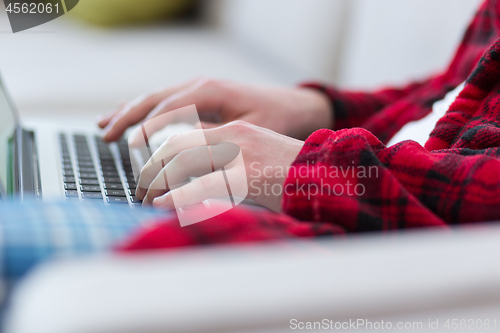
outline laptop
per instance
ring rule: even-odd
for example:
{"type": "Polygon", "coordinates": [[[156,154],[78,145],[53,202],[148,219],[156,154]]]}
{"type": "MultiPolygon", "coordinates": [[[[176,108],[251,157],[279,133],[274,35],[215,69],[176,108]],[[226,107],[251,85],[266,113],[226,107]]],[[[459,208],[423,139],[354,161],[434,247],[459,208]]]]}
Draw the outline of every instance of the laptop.
{"type": "Polygon", "coordinates": [[[101,202],[106,205],[121,205],[136,208],[142,204],[135,196],[136,182],[134,176],[144,163],[144,159],[131,159],[127,142],[123,139],[114,143],[103,143],[96,129],[63,127],[57,124],[36,126],[25,128],[7,91],[4,83],[0,77],[0,195],[4,197],[17,197],[21,199],[48,200],[65,198],[67,200],[101,202]]]}

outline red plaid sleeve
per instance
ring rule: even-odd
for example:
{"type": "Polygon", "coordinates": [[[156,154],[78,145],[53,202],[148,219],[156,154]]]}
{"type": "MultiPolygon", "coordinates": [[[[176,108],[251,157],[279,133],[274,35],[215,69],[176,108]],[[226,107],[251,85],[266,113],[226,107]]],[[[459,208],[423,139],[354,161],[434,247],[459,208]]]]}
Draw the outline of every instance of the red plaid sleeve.
{"type": "Polygon", "coordinates": [[[283,208],[286,213],[302,220],[331,222],[339,224],[349,232],[436,226],[442,227],[448,224],[500,220],[500,38],[485,53],[468,79],[464,88],[445,116],[437,124],[425,148],[412,141],[405,141],[390,147],[386,146],[367,130],[359,128],[346,129],[338,131],[321,130],[309,137],[289,173],[285,183],[283,208]]]}
{"type": "Polygon", "coordinates": [[[304,223],[284,214],[278,214],[265,209],[247,206],[238,206],[230,210],[197,224],[181,227],[177,218],[174,214],[169,214],[170,217],[153,224],[151,228],[141,228],[129,239],[118,246],[116,250],[123,251],[146,250],[156,249],[175,248],[216,243],[221,244],[260,242],[274,240],[280,240],[297,237],[306,238],[329,235],[341,235],[345,232],[343,228],[334,224],[312,222],[304,223]]]}
{"type": "Polygon", "coordinates": [[[303,87],[315,89],[322,91],[330,98],[334,115],[334,124],[331,128],[337,130],[345,128],[360,127],[367,129],[379,138],[382,142],[386,143],[408,122],[420,119],[430,113],[433,103],[443,98],[447,92],[453,89],[466,79],[484,51],[500,34],[500,13],[498,0],[489,0],[484,2],[470,24],[452,61],[445,71],[418,82],[414,82],[399,88],[390,87],[371,92],[362,92],[341,90],[334,86],[326,84],[311,82],[303,83],[303,87]]]}

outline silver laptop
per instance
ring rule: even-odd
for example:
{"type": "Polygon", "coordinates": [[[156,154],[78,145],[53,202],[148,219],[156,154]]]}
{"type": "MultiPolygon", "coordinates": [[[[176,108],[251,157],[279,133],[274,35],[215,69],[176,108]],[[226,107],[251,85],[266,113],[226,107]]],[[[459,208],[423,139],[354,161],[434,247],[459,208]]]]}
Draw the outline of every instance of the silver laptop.
{"type": "Polygon", "coordinates": [[[140,166],[132,163],[127,142],[123,140],[109,144],[103,142],[95,129],[84,128],[80,129],[59,126],[55,123],[51,126],[43,125],[24,128],[12,100],[7,92],[4,82],[0,79],[0,196],[5,197],[18,197],[22,199],[33,199],[46,200],[58,199],[100,202],[106,205],[121,205],[135,208],[141,205],[140,201],[135,197],[136,181],[134,173],[140,166]]]}

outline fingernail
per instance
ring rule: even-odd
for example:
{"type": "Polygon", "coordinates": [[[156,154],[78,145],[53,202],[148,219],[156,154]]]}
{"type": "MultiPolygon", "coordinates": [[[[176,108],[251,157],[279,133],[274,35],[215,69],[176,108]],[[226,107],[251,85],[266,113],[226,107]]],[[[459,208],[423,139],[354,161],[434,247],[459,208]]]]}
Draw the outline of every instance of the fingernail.
{"type": "Polygon", "coordinates": [[[166,202],[166,195],[164,195],[159,197],[158,197],[153,200],[153,206],[155,207],[159,207],[163,206],[166,202]]]}
{"type": "Polygon", "coordinates": [[[172,209],[176,208],[174,207],[170,191],[162,196],[158,197],[153,200],[153,206],[156,207],[160,207],[168,209],[172,209]]]}

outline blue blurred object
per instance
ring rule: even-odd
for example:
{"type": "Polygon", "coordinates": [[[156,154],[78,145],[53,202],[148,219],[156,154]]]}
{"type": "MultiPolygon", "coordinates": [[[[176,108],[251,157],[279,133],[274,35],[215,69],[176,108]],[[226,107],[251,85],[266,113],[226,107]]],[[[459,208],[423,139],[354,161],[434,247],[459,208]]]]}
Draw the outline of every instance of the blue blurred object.
{"type": "Polygon", "coordinates": [[[4,201],[0,204],[0,278],[5,286],[9,286],[27,273],[38,264],[47,260],[108,251],[119,242],[123,240],[137,228],[155,218],[167,216],[169,213],[151,208],[130,209],[121,205],[108,207],[101,204],[92,204],[77,202],[58,202],[50,203],[34,202],[4,201]]]}

